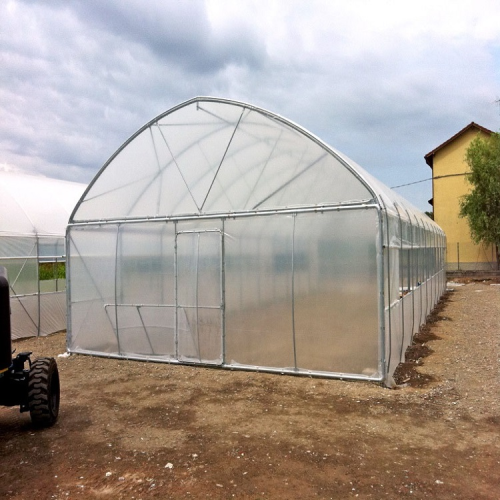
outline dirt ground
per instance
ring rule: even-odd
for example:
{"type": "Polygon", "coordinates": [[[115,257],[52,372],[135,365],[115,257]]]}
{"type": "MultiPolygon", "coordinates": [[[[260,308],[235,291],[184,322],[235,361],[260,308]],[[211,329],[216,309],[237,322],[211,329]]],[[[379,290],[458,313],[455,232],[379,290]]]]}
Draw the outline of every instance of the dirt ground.
{"type": "Polygon", "coordinates": [[[28,414],[20,414],[18,408],[0,408],[0,497],[11,499],[61,499],[84,498],[108,499],[191,498],[242,499],[381,498],[500,499],[500,381],[499,358],[500,330],[500,285],[494,282],[464,280],[468,283],[453,283],[408,353],[408,361],[398,369],[398,388],[391,390],[372,384],[105,359],[83,356],[58,357],[65,351],[65,333],[15,342],[16,351],[33,350],[35,355],[57,357],[62,385],[60,418],[52,429],[33,430],[28,414]]]}

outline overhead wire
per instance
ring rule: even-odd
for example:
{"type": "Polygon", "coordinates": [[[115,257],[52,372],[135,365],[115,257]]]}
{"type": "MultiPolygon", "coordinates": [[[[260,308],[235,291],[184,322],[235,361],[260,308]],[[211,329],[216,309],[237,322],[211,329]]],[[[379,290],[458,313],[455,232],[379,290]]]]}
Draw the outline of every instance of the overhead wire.
{"type": "Polygon", "coordinates": [[[413,182],[395,186],[389,187],[392,189],[408,186],[424,182],[431,180],[433,180],[450,177],[460,176],[464,176],[468,174],[469,173],[466,172],[462,173],[452,174],[437,176],[413,182]]]}

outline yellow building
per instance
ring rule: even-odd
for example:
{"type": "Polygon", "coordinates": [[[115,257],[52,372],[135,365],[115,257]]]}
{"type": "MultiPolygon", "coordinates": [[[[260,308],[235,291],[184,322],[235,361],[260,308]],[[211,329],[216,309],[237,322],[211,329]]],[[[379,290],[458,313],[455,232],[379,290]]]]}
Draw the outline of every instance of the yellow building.
{"type": "Polygon", "coordinates": [[[430,201],[434,208],[434,219],[445,232],[447,237],[447,271],[460,271],[491,270],[496,269],[496,261],[494,247],[490,245],[475,245],[471,238],[467,219],[459,217],[459,201],[462,196],[470,191],[471,187],[464,175],[470,170],[465,160],[466,151],[472,139],[478,135],[489,137],[493,132],[473,122],[472,122],[452,137],[427,154],[424,158],[432,170],[432,183],[433,197],[430,201]]]}

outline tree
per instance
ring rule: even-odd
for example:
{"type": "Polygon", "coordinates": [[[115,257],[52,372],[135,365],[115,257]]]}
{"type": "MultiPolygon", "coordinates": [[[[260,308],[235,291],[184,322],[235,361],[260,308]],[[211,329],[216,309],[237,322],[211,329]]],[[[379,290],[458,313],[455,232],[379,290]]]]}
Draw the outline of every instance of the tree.
{"type": "Polygon", "coordinates": [[[471,142],[467,150],[465,159],[470,169],[466,176],[472,187],[471,191],[460,198],[460,217],[467,218],[472,239],[476,243],[494,244],[496,251],[497,268],[500,269],[500,257],[499,253],[500,247],[500,133],[493,133],[490,137],[484,138],[478,135],[471,142]]]}

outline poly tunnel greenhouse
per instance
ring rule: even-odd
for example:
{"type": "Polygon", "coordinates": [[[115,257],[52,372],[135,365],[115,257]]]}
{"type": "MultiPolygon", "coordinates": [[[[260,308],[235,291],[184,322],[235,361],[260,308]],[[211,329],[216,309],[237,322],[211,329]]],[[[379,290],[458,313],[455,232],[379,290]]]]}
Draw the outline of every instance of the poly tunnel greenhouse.
{"type": "Polygon", "coordinates": [[[372,380],[391,385],[395,368],[403,360],[406,349],[445,289],[444,253],[446,242],[443,231],[430,219],[346,157],[299,126],[271,112],[241,102],[205,97],[192,99],[156,117],[125,142],[105,164],[88,187],[71,216],[67,234],[68,264],[68,351],[101,356],[339,378],[372,380]]]}
{"type": "Polygon", "coordinates": [[[64,275],[66,225],[70,215],[86,186],[82,184],[43,177],[6,172],[0,172],[0,265],[7,269],[10,291],[11,321],[11,333],[13,339],[47,334],[66,329],[66,287],[64,275]],[[59,267],[62,271],[56,272],[59,267]]]}

